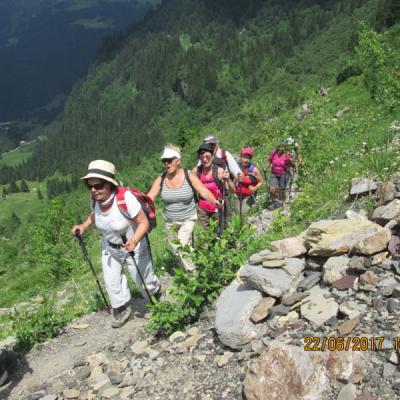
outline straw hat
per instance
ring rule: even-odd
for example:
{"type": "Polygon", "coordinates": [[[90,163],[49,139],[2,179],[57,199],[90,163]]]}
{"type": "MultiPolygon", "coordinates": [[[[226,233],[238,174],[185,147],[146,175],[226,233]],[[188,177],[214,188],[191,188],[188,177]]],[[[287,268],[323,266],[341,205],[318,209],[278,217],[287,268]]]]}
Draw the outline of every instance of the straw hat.
{"type": "Polygon", "coordinates": [[[90,178],[98,178],[110,182],[116,186],[119,186],[118,182],[115,179],[115,165],[107,161],[101,160],[96,160],[89,163],[87,174],[80,180],[86,180],[90,178]]]}

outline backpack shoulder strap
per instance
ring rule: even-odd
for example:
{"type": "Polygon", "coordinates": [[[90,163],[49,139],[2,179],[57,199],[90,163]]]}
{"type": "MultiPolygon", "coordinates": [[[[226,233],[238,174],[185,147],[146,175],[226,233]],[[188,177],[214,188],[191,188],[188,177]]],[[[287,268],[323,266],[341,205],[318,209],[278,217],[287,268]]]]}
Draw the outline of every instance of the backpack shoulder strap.
{"type": "Polygon", "coordinates": [[[121,213],[125,218],[130,219],[132,219],[131,218],[128,211],[127,205],[125,199],[125,194],[130,188],[123,187],[119,187],[117,188],[116,197],[117,205],[121,213]]]}
{"type": "Polygon", "coordinates": [[[164,183],[167,173],[164,171],[161,175],[160,173],[161,180],[160,185],[161,191],[162,191],[164,183]]]}
{"type": "Polygon", "coordinates": [[[201,163],[198,167],[197,165],[197,172],[196,174],[199,179],[203,171],[203,166],[201,163]]]}
{"type": "MultiPolygon", "coordinates": [[[[198,198],[197,193],[195,188],[193,187],[192,182],[189,175],[189,173],[191,172],[184,168],[183,170],[185,174],[185,178],[187,181],[190,187],[192,188],[193,192],[194,201],[197,203],[198,202],[198,198]]],[[[199,169],[199,167],[198,166],[197,169],[197,173],[199,169]]]]}
{"type": "Polygon", "coordinates": [[[218,175],[218,166],[214,164],[212,164],[212,173],[214,180],[216,183],[218,187],[222,194],[223,190],[223,183],[220,179],[218,175]]]}
{"type": "Polygon", "coordinates": [[[249,166],[248,171],[248,173],[253,174],[254,172],[255,165],[251,163],[249,166]]]}

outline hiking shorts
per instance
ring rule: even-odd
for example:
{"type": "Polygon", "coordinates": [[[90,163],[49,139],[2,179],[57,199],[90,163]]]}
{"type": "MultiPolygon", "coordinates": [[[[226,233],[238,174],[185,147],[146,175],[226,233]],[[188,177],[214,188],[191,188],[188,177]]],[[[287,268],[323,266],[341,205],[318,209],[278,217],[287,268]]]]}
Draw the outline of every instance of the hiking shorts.
{"type": "Polygon", "coordinates": [[[289,181],[290,176],[289,174],[279,175],[271,174],[269,181],[269,186],[272,187],[278,188],[280,191],[284,191],[289,181]]]}

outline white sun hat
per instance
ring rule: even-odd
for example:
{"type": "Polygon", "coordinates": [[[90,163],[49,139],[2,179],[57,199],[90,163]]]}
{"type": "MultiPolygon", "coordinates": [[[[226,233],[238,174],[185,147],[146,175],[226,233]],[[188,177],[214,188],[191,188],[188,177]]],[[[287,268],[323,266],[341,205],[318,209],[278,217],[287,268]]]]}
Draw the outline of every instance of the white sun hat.
{"type": "Polygon", "coordinates": [[[175,149],[169,147],[165,147],[163,153],[160,158],[161,160],[164,159],[173,159],[171,158],[181,159],[181,155],[180,152],[175,149]]]}
{"type": "Polygon", "coordinates": [[[89,163],[87,174],[80,180],[86,180],[90,178],[98,178],[110,182],[116,186],[119,186],[118,182],[115,179],[115,165],[107,161],[101,160],[96,160],[89,163]]]}

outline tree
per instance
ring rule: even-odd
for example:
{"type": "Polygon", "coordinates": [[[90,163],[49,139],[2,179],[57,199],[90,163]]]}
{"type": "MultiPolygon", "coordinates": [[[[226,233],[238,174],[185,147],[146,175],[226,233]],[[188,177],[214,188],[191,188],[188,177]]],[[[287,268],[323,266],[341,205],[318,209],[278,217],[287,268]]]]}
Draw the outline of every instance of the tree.
{"type": "Polygon", "coordinates": [[[11,220],[10,218],[12,229],[13,227],[13,230],[21,224],[21,222],[19,218],[14,211],[13,211],[11,215],[11,220]]]}
{"type": "Polygon", "coordinates": [[[39,200],[43,200],[43,196],[41,191],[38,187],[37,196],[39,200]]]}
{"type": "Polygon", "coordinates": [[[20,192],[20,190],[15,181],[11,182],[8,189],[8,193],[16,193],[20,192]]]}
{"type": "Polygon", "coordinates": [[[7,199],[6,198],[8,194],[8,191],[6,187],[4,186],[3,185],[2,194],[3,199],[7,199]]]}
{"type": "Polygon", "coordinates": [[[21,183],[21,192],[30,192],[30,190],[28,185],[26,181],[24,180],[22,180],[21,183]]]}

